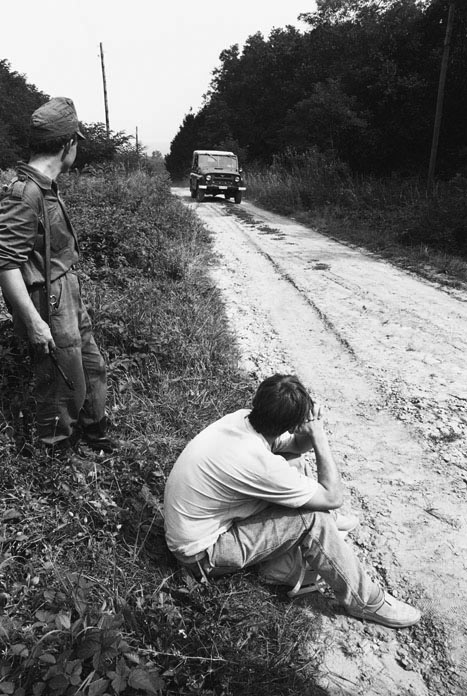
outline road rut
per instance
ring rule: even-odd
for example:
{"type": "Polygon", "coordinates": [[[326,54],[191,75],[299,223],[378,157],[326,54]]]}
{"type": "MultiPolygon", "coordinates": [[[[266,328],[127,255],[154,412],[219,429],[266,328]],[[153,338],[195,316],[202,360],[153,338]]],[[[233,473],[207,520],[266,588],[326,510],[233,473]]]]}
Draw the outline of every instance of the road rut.
{"type": "Polygon", "coordinates": [[[295,372],[326,407],[330,440],[346,484],[348,506],[360,513],[361,526],[351,537],[360,556],[391,592],[416,602],[425,613],[421,625],[401,632],[362,624],[338,613],[325,620],[327,649],[322,682],[329,694],[389,696],[467,693],[467,501],[466,429],[467,379],[467,294],[429,283],[359,249],[341,244],[291,220],[262,210],[247,202],[239,206],[217,199],[199,204],[192,202],[185,188],[172,191],[193,209],[211,233],[218,261],[211,272],[223,295],[227,316],[240,348],[243,367],[261,379],[277,371],[295,372]]]}

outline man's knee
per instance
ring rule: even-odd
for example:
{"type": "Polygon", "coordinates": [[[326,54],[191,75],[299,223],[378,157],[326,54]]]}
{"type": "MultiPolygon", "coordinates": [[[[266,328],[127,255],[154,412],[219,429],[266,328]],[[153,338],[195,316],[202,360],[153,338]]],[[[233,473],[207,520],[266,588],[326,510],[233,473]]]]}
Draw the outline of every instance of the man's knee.
{"type": "Polygon", "coordinates": [[[311,534],[312,537],[316,539],[332,536],[337,533],[337,529],[334,518],[329,511],[308,511],[302,515],[306,531],[304,538],[311,534]]]}

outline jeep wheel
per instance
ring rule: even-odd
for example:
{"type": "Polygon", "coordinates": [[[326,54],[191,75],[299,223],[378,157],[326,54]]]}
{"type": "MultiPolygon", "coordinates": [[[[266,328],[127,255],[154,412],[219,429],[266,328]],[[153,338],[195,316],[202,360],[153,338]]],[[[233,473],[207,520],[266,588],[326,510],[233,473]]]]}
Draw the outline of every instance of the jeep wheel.
{"type": "Polygon", "coordinates": [[[229,200],[231,199],[231,195],[226,193],[223,195],[225,196],[225,200],[229,200]]]}
{"type": "Polygon", "coordinates": [[[202,202],[204,199],[205,195],[205,191],[202,189],[197,188],[196,193],[196,199],[198,202],[202,202]]]}
{"type": "Polygon", "coordinates": [[[240,191],[236,191],[234,195],[234,200],[236,204],[240,204],[242,200],[242,192],[240,191]]]}

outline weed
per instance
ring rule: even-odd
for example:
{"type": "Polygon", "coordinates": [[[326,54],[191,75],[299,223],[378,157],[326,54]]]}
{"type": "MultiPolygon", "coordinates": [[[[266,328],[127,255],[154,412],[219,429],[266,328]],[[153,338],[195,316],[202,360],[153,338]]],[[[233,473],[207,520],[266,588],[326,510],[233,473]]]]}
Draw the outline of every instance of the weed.
{"type": "Polygon", "coordinates": [[[267,208],[279,213],[293,215],[298,220],[317,227],[334,238],[366,248],[406,268],[455,287],[467,281],[467,179],[459,175],[449,182],[438,182],[432,197],[427,197],[425,185],[418,179],[387,178],[383,179],[353,175],[346,166],[331,154],[325,154],[313,149],[303,153],[290,150],[277,157],[269,169],[248,172],[248,196],[267,208]]]}
{"type": "MultiPolygon", "coordinates": [[[[2,458],[2,493],[0,511],[0,694],[24,696],[173,694],[283,696],[299,693],[320,694],[312,676],[320,657],[320,646],[309,647],[320,624],[310,608],[306,613],[256,583],[255,576],[241,574],[207,585],[198,584],[180,570],[166,547],[163,533],[162,496],[167,474],[186,441],[215,418],[249,402],[255,386],[238,369],[235,342],[227,331],[222,303],[204,270],[211,260],[208,236],[192,214],[170,197],[166,176],[128,175],[110,170],[96,176],[70,174],[64,183],[65,194],[76,229],[81,232],[83,260],[79,272],[83,281],[84,297],[93,318],[96,338],[109,365],[109,409],[121,447],[111,458],[83,450],[86,466],[41,455],[23,457],[13,434],[28,408],[10,409],[7,397],[1,402],[0,451],[2,458]]],[[[2,388],[7,395],[25,390],[24,361],[14,343],[10,323],[5,321],[0,339],[2,388]]]]}

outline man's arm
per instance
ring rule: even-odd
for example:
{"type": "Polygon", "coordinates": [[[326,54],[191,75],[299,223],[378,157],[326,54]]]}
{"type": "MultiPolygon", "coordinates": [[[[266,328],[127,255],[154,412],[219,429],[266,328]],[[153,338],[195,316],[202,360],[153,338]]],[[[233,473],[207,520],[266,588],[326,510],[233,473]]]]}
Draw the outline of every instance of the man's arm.
{"type": "Polygon", "coordinates": [[[29,340],[32,346],[42,354],[46,354],[55,349],[55,344],[48,324],[43,320],[32,302],[23,279],[20,269],[9,269],[0,271],[0,285],[6,298],[14,310],[23,322],[26,328],[29,340]]]}
{"type": "Polygon", "coordinates": [[[326,434],[323,427],[322,407],[315,403],[308,419],[295,434],[295,445],[300,453],[313,449],[315,453],[317,470],[318,488],[309,500],[303,507],[308,510],[328,510],[341,507],[343,503],[343,488],[340,475],[332,455],[326,434]]]}
{"type": "Polygon", "coordinates": [[[0,209],[0,287],[15,313],[24,323],[31,345],[41,353],[47,353],[56,348],[48,325],[41,317],[30,298],[20,268],[28,259],[36,240],[41,193],[35,184],[21,188],[20,197],[12,195],[8,196],[1,201],[0,209]]]}
{"type": "MultiPolygon", "coordinates": [[[[283,449],[279,447],[276,451],[287,459],[289,459],[305,453],[313,449],[313,443],[312,438],[306,428],[303,426],[298,430],[296,430],[290,441],[283,445],[283,449]]],[[[312,417],[310,413],[310,418],[312,417]]]]}

